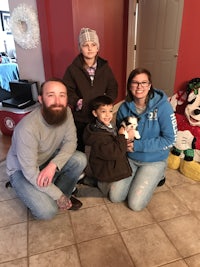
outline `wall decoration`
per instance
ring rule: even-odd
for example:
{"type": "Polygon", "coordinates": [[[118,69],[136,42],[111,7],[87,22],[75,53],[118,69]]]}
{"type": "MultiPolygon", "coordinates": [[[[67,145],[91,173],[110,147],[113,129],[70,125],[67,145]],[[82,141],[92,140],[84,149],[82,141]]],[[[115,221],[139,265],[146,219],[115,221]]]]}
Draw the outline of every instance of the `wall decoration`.
{"type": "Polygon", "coordinates": [[[14,39],[18,45],[25,49],[29,49],[36,48],[39,42],[40,36],[38,19],[36,11],[30,6],[24,3],[19,5],[15,8],[11,14],[10,22],[10,26],[14,39]]]}
{"type": "Polygon", "coordinates": [[[11,34],[10,23],[10,12],[6,11],[1,11],[1,16],[2,30],[6,32],[7,34],[11,34]]]}

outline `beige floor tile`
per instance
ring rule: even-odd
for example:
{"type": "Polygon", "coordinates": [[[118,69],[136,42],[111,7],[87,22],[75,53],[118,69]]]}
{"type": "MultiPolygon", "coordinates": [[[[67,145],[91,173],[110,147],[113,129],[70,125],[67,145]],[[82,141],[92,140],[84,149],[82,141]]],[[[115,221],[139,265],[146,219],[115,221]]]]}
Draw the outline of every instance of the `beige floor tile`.
{"type": "Polygon", "coordinates": [[[0,227],[18,223],[22,222],[27,221],[27,208],[22,204],[20,200],[16,199],[12,199],[14,200],[1,201],[0,204],[0,227]]]}
{"type": "Polygon", "coordinates": [[[166,178],[167,176],[166,183],[169,187],[172,187],[176,185],[180,185],[186,183],[193,184],[197,183],[194,180],[190,179],[183,175],[177,170],[173,170],[168,168],[166,172],[166,178]]]}
{"type": "Polygon", "coordinates": [[[176,218],[173,218],[173,219],[161,222],[160,223],[161,226],[166,233],[169,238],[178,250],[180,254],[184,257],[188,257],[195,254],[200,253],[200,222],[192,215],[187,215],[176,218]]]}
{"type": "Polygon", "coordinates": [[[0,228],[0,263],[9,261],[27,256],[27,223],[20,223],[22,224],[17,224],[5,227],[0,228]]]}
{"type": "Polygon", "coordinates": [[[4,161],[2,162],[0,162],[0,182],[7,181],[9,180],[9,178],[6,172],[6,162],[4,161]]]}
{"type": "Polygon", "coordinates": [[[196,217],[200,220],[200,211],[195,211],[194,213],[196,217]]]}
{"type": "Polygon", "coordinates": [[[8,179],[4,162],[0,162],[0,267],[34,267],[38,266],[45,267],[106,267],[110,266],[117,267],[187,267],[200,267],[200,183],[187,178],[178,171],[167,169],[165,185],[157,188],[147,208],[140,212],[135,212],[129,209],[125,203],[111,203],[108,199],[103,197],[98,189],[78,184],[79,190],[77,197],[84,203],[79,211],[60,212],[52,221],[36,221],[16,196],[15,191],[11,188],[5,188],[5,183],[8,179]]]}
{"type": "Polygon", "coordinates": [[[30,259],[29,267],[81,267],[79,259],[76,248],[73,244],[73,246],[70,246],[51,251],[37,255],[31,256],[30,259]]]}
{"type": "Polygon", "coordinates": [[[148,211],[149,210],[145,209],[139,212],[135,212],[127,207],[124,203],[114,203],[112,204],[108,204],[107,206],[110,212],[112,217],[116,224],[119,231],[121,231],[134,228],[146,225],[151,224],[155,221],[154,220],[151,215],[148,211]]]}
{"type": "Polygon", "coordinates": [[[165,184],[161,186],[158,186],[155,191],[155,193],[169,190],[170,189],[165,181],[165,184]]]}
{"type": "Polygon", "coordinates": [[[118,234],[108,236],[92,240],[78,244],[78,248],[80,256],[82,267],[109,267],[107,266],[120,267],[124,266],[127,267],[134,267],[134,265],[121,238],[118,234]]]}
{"type": "Polygon", "coordinates": [[[199,267],[200,265],[200,254],[194,256],[192,256],[188,258],[185,259],[185,261],[188,265],[190,267],[199,267]]]}
{"type": "Polygon", "coordinates": [[[165,220],[168,219],[182,215],[188,214],[189,212],[188,208],[170,191],[169,190],[167,191],[161,192],[154,194],[154,195],[147,207],[147,208],[157,221],[165,220]]]}
{"type": "Polygon", "coordinates": [[[64,213],[66,214],[61,214],[56,216],[53,220],[47,221],[40,221],[34,220],[29,222],[29,251],[30,255],[32,255],[56,249],[74,244],[74,238],[72,230],[68,212],[64,213]]]}
{"type": "Polygon", "coordinates": [[[150,225],[126,231],[121,233],[122,236],[136,267],[150,267],[163,265],[170,262],[180,259],[180,255],[175,248],[168,239],[165,234],[159,226],[155,224],[150,225]]]}
{"type": "Polygon", "coordinates": [[[10,187],[6,188],[5,185],[5,180],[4,182],[0,182],[0,201],[11,199],[16,198],[17,196],[14,189],[10,187]]]}
{"type": "Polygon", "coordinates": [[[190,210],[195,211],[200,211],[200,183],[196,183],[198,184],[187,185],[185,184],[180,186],[176,186],[172,189],[175,194],[187,205],[190,210]]]}
{"type": "Polygon", "coordinates": [[[24,259],[13,260],[15,261],[8,261],[10,262],[0,264],[0,267],[28,267],[28,259],[26,258],[22,258],[24,259]]]}
{"type": "Polygon", "coordinates": [[[113,234],[117,232],[115,225],[105,205],[99,205],[99,206],[82,209],[76,212],[70,212],[71,217],[72,221],[72,227],[73,225],[76,240],[78,243],[81,242],[100,237],[110,234],[113,234]]]}
{"type": "Polygon", "coordinates": [[[184,262],[186,261],[180,260],[178,261],[164,265],[161,266],[163,267],[188,267],[188,265],[184,262]]]}
{"type": "Polygon", "coordinates": [[[100,205],[104,204],[103,197],[102,198],[102,193],[96,188],[95,187],[91,187],[83,185],[78,185],[78,192],[77,196],[78,198],[83,204],[82,208],[92,207],[93,206],[100,205]]]}
{"type": "MultiPolygon", "coordinates": [[[[105,204],[114,204],[110,201],[109,197],[104,197],[103,199],[105,204]]],[[[127,205],[127,203],[128,202],[124,201],[124,204],[127,205]]]]}

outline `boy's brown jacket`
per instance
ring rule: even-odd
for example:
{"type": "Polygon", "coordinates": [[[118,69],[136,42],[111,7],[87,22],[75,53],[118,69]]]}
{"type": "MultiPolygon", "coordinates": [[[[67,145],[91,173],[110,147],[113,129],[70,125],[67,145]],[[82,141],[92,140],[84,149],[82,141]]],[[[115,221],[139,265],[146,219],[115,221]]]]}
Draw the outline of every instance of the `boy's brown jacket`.
{"type": "Polygon", "coordinates": [[[100,181],[109,182],[113,182],[131,176],[132,172],[131,168],[128,161],[126,154],[127,146],[127,142],[124,135],[119,135],[115,136],[114,134],[107,131],[103,129],[96,128],[94,124],[88,124],[84,132],[84,136],[83,136],[85,144],[91,147],[91,153],[90,151],[89,161],[90,167],[93,173],[93,176],[100,181]]]}

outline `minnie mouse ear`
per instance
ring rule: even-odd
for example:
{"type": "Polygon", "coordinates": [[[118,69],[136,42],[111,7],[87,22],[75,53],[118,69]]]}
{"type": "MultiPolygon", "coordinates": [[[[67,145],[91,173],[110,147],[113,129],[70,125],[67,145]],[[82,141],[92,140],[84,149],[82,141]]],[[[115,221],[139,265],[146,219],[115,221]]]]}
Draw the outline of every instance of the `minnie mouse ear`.
{"type": "Polygon", "coordinates": [[[188,83],[187,88],[187,93],[189,94],[192,90],[199,89],[200,87],[200,78],[195,78],[191,79],[188,83]]]}

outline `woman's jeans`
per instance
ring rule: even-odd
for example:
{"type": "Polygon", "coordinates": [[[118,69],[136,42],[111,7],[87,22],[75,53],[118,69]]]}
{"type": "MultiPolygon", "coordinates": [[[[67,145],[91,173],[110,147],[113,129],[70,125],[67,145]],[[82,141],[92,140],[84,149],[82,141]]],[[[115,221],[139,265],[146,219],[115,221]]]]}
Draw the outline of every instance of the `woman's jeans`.
{"type": "MultiPolygon", "coordinates": [[[[58,207],[56,201],[46,194],[38,190],[26,179],[21,171],[17,171],[10,176],[10,181],[18,196],[25,205],[29,208],[33,215],[36,219],[40,219],[47,220],[52,218],[56,215],[58,211],[58,207]]],[[[83,171],[86,166],[87,162],[86,156],[83,152],[76,151],[60,171],[56,172],[53,181],[60,189],[66,196],[71,196],[73,189],[77,182],[80,175],[83,171]]]]}
{"type": "Polygon", "coordinates": [[[150,200],[159,182],[159,181],[163,179],[167,163],[166,161],[152,162],[140,162],[129,159],[130,164],[132,169],[132,175],[129,177],[112,183],[109,194],[110,200],[113,202],[123,202],[127,197],[128,201],[128,207],[135,211],[139,211],[146,207],[150,200]]]}

